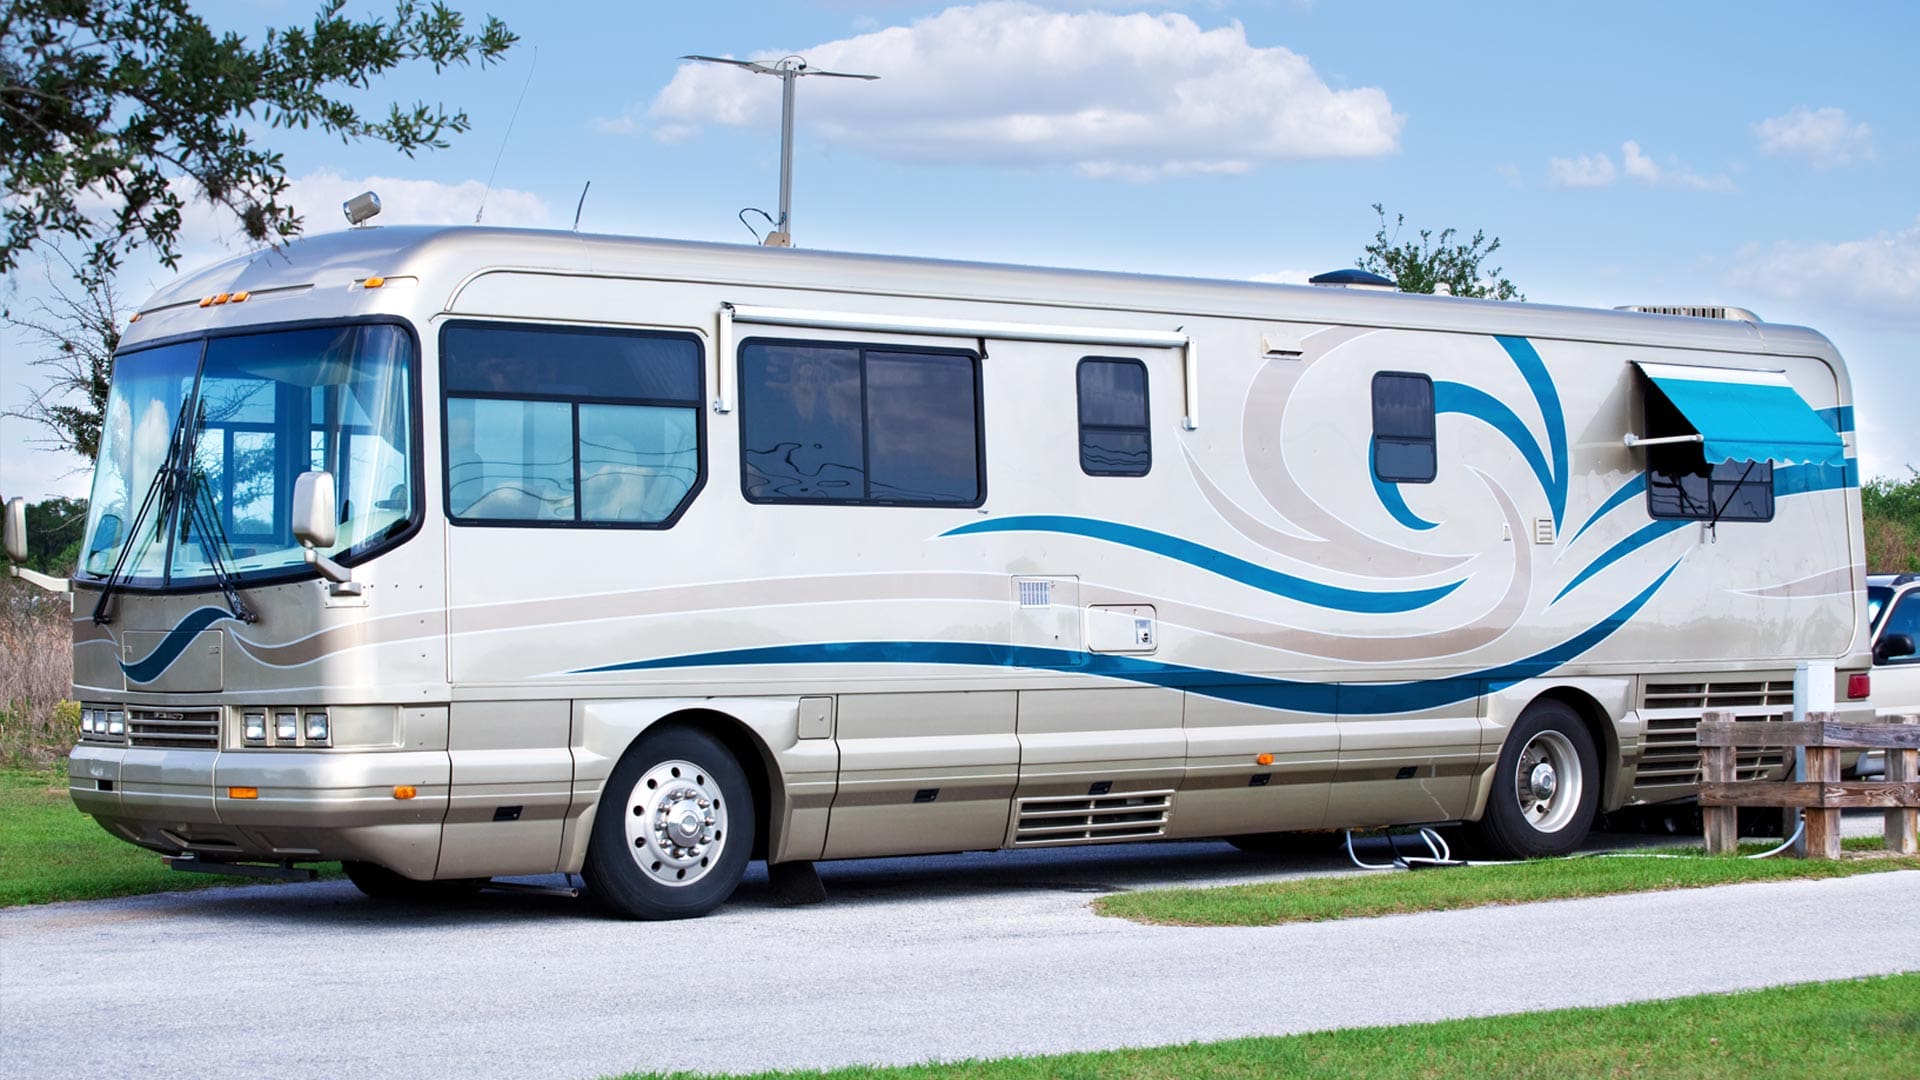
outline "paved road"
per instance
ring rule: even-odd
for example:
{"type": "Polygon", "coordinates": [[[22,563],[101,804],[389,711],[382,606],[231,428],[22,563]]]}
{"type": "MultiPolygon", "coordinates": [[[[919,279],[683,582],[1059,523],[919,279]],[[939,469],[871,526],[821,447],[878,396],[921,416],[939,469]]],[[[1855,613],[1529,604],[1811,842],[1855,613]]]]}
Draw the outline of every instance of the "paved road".
{"type": "Polygon", "coordinates": [[[1914,872],[1259,929],[1160,929],[1096,917],[1085,906],[1094,893],[1173,881],[1219,882],[1332,869],[1332,860],[1259,861],[1212,842],[823,865],[831,901],[811,908],[775,907],[759,873],[714,917],[676,924],[629,924],[594,918],[574,900],[495,894],[458,908],[390,908],[367,903],[345,882],[219,890],[0,911],[0,1075],[25,1077],[242,1075],[588,1077],[635,1068],[725,1070],[908,1061],[1155,1044],[1625,1001],[1920,968],[1920,922],[1886,914],[1920,909],[1920,873],[1914,872]]]}

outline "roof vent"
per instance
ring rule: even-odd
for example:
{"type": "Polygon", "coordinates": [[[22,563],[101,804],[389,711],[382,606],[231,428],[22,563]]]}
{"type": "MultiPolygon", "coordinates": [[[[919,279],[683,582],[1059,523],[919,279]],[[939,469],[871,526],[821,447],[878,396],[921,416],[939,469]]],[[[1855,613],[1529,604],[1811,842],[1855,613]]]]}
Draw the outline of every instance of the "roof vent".
{"type": "Polygon", "coordinates": [[[1393,280],[1358,269],[1350,268],[1319,274],[1309,279],[1309,284],[1317,286],[1368,289],[1394,291],[1398,288],[1393,280]]]}
{"type": "Polygon", "coordinates": [[[1762,319],[1750,310],[1738,307],[1724,306],[1652,305],[1622,305],[1614,310],[1684,317],[1727,320],[1761,323],[1762,319]]]}

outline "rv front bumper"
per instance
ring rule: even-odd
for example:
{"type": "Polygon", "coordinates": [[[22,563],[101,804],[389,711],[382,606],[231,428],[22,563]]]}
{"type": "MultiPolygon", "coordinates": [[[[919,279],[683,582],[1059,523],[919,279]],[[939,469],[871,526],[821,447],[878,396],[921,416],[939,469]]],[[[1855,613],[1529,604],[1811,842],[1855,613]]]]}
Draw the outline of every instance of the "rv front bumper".
{"type": "Polygon", "coordinates": [[[70,794],[76,806],[118,837],[165,854],[192,854],[210,861],[268,860],[296,862],[362,860],[377,863],[410,878],[432,879],[438,859],[442,824],[447,812],[450,763],[446,751],[228,751],[81,746],[70,757],[70,794]]]}

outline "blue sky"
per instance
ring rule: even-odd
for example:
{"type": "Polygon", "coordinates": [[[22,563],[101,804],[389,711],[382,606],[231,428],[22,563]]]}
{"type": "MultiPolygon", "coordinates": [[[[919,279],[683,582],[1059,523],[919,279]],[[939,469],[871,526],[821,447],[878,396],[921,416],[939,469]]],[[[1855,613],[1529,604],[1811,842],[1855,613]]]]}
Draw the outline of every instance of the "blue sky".
{"type": "MultiPolygon", "coordinates": [[[[411,72],[374,84],[367,101],[434,99],[466,108],[474,126],[449,149],[412,158],[307,133],[273,132],[313,232],[339,228],[338,201],[370,185],[386,200],[382,222],[471,222],[498,154],[486,223],[567,227],[587,180],[582,230],[751,242],[735,212],[776,206],[778,83],[761,75],[678,63],[683,52],[767,59],[798,52],[818,66],[882,74],[880,82],[802,81],[795,174],[794,241],[804,247],[1284,281],[1351,264],[1377,225],[1369,204],[1381,201],[1415,227],[1482,229],[1504,241],[1496,260],[1532,301],[1611,307],[1631,303],[1729,303],[1826,332],[1851,363],[1866,475],[1902,475],[1920,460],[1913,387],[1920,323],[1920,79],[1912,65],[1920,6],[1616,3],[1600,6],[1487,3],[938,4],[816,0],[796,3],[453,5],[502,17],[523,39],[504,64],[483,71],[411,72]]],[[[0,494],[85,493],[75,461],[31,448],[32,428],[0,419],[0,494]]],[[[311,16],[305,2],[201,4],[211,22],[249,34],[311,16]]],[[[189,217],[188,269],[235,249],[231,227],[206,212],[189,217]]],[[[34,379],[28,348],[0,338],[0,405],[17,405],[34,379]]],[[[135,303],[167,279],[156,267],[131,265],[123,284],[135,303]]],[[[44,288],[32,269],[6,283],[14,305],[44,288]]]]}

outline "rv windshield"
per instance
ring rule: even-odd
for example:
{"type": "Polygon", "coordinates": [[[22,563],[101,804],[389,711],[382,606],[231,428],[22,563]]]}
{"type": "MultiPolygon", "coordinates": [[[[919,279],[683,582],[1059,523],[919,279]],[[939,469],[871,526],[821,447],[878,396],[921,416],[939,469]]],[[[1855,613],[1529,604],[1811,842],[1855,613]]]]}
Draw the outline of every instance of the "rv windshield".
{"type": "Polygon", "coordinates": [[[338,494],[338,543],[327,554],[352,562],[405,531],[415,517],[411,334],[398,325],[376,324],[286,330],[179,342],[117,356],[101,438],[78,577],[104,580],[125,555],[121,579],[137,586],[202,586],[213,583],[216,563],[240,581],[284,574],[304,565],[303,552],[291,534],[290,503],[294,478],[309,469],[332,472],[338,494]],[[183,415],[192,426],[182,444],[188,464],[177,498],[157,490],[145,519],[134,529],[141,507],[161,479],[176,422],[183,415]]]}

